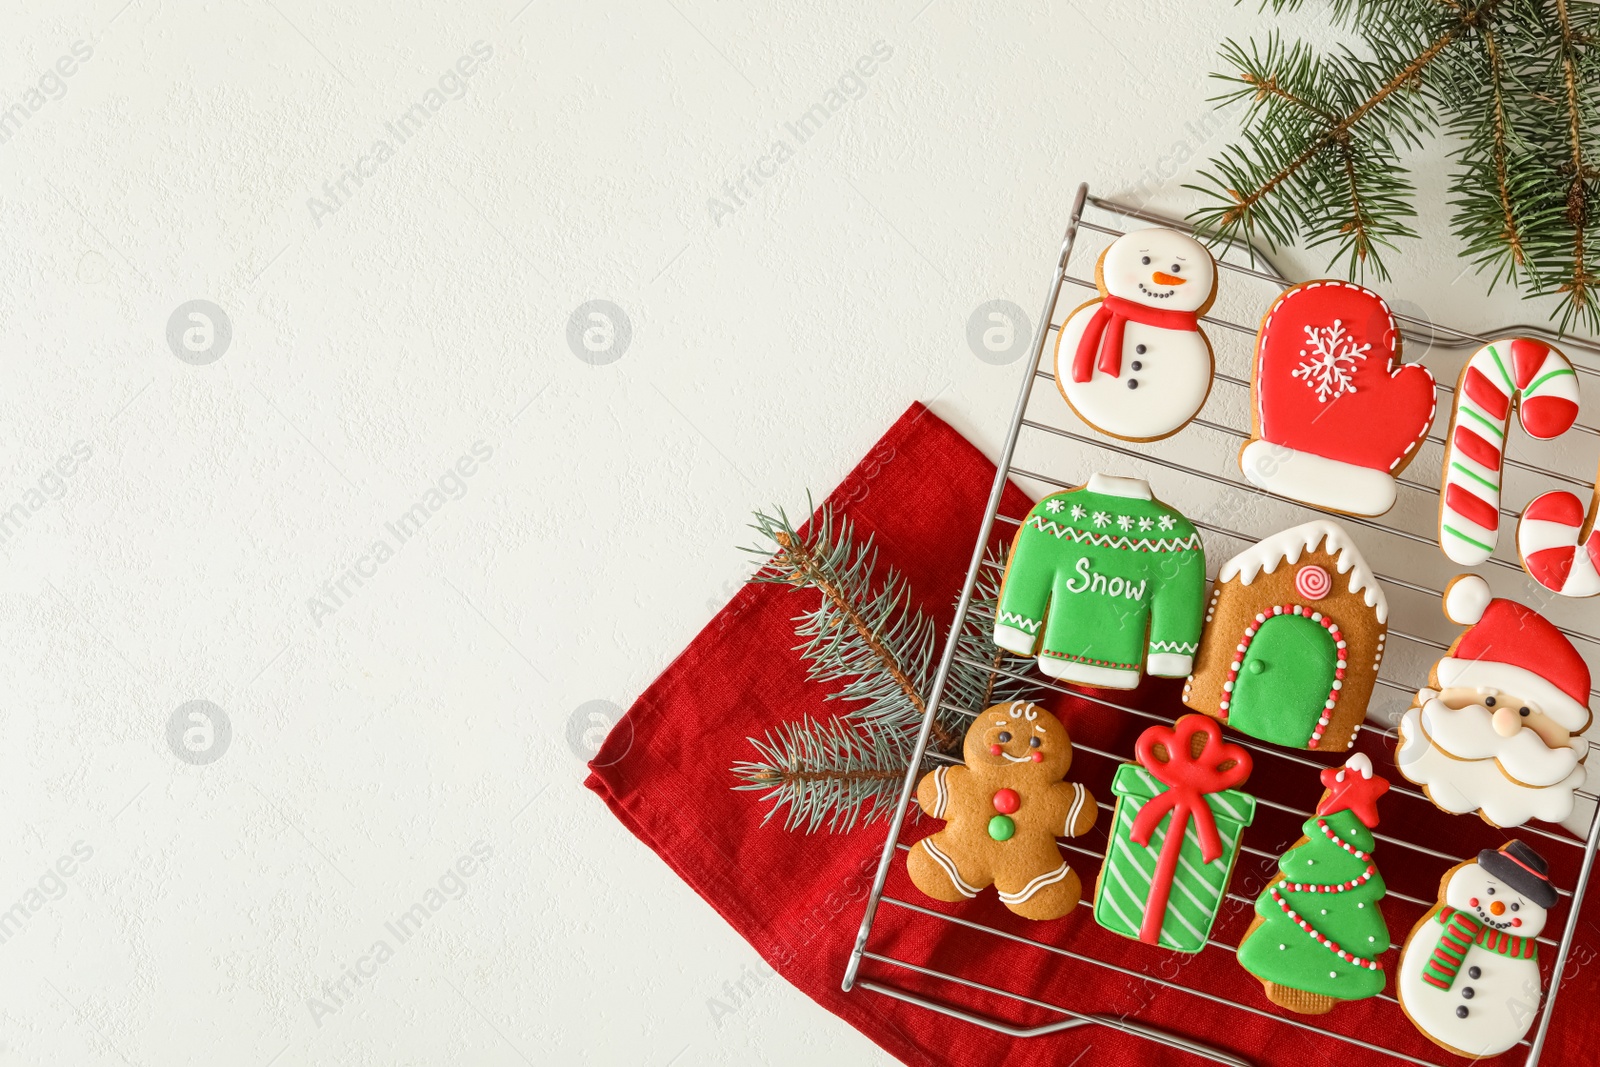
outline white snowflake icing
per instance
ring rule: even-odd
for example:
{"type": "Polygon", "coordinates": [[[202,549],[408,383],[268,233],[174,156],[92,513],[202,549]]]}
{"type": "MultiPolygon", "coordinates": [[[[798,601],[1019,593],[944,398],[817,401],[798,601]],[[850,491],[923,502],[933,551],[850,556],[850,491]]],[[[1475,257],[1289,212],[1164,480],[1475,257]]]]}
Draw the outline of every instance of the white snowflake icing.
{"type": "Polygon", "coordinates": [[[1103,527],[1109,525],[1110,521],[1109,515],[1105,512],[1098,511],[1093,513],[1092,520],[1095,526],[1103,527]]]}
{"type": "Polygon", "coordinates": [[[1154,524],[1150,518],[1147,517],[1139,519],[1138,524],[1139,530],[1143,532],[1151,530],[1154,524]]]}
{"type": "Polygon", "coordinates": [[[1125,532],[1130,531],[1133,525],[1133,519],[1127,515],[1118,516],[1117,524],[1120,529],[1125,532]]]}
{"type": "Polygon", "coordinates": [[[1161,530],[1166,531],[1173,529],[1175,525],[1175,519],[1169,515],[1164,515],[1159,520],[1158,524],[1161,530]]]}
{"type": "Polygon", "coordinates": [[[1048,512],[1052,514],[1056,514],[1060,512],[1065,505],[1058,499],[1051,499],[1045,502],[1045,507],[1048,512]]]}
{"type": "Polygon", "coordinates": [[[1086,514],[1085,510],[1081,505],[1073,504],[1069,513],[1072,519],[1077,520],[1083,519],[1086,514]]]}
{"type": "Polygon", "coordinates": [[[1357,361],[1366,359],[1371,344],[1356,344],[1339,319],[1335,319],[1331,326],[1318,327],[1306,326],[1307,346],[1300,351],[1303,360],[1292,373],[1293,377],[1301,379],[1316,392],[1320,403],[1356,391],[1353,377],[1357,361]]]}

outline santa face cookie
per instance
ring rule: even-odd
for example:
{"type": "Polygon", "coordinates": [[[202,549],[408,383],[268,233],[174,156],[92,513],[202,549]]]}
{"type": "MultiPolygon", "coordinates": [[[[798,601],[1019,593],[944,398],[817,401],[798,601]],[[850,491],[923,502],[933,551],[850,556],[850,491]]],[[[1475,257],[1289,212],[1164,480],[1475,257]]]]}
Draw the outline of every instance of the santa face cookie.
{"type": "Polygon", "coordinates": [[[1346,530],[1329,520],[1317,520],[1273,535],[1223,564],[1214,584],[1199,655],[1183,692],[1184,703],[1242,732],[1284,746],[1334,752],[1348,750],[1359,730],[1381,665],[1387,634],[1385,595],[1346,530]]]}
{"type": "Polygon", "coordinates": [[[1521,841],[1512,841],[1497,852],[1489,850],[1445,873],[1440,890],[1440,901],[1412,930],[1402,950],[1396,989],[1401,1008],[1423,1035],[1454,1054],[1468,1058],[1494,1056],[1513,1047],[1525,1036],[1537,1013],[1542,995],[1536,938],[1545,928],[1549,911],[1559,899],[1542,856],[1521,841]]]}
{"type": "Polygon", "coordinates": [[[907,861],[908,874],[919,889],[934,899],[953,902],[969,899],[993,883],[1006,907],[1027,918],[1043,920],[1063,917],[1079,903],[1082,882],[1062,857],[1055,838],[1080,836],[1093,826],[1099,810],[1090,792],[1081,785],[1061,781],[1072,763],[1072,746],[1066,729],[1052,714],[1036,705],[1020,701],[993,706],[977,716],[965,736],[963,766],[941,766],[920,780],[916,799],[924,812],[948,825],[911,847],[907,861]]]}
{"type": "Polygon", "coordinates": [[[1126,440],[1149,441],[1171,436],[1196,416],[1209,394],[1213,372],[1212,351],[1198,321],[1215,300],[1216,268],[1209,250],[1187,235],[1164,229],[1131,231],[1111,243],[1100,258],[1095,275],[1102,296],[1073,310],[1058,334],[1055,368],[1057,384],[1065,399],[1082,420],[1103,433],[1126,440]]]}
{"type": "Polygon", "coordinates": [[[1477,812],[1490,825],[1515,828],[1533,818],[1557,823],[1571,815],[1574,791],[1585,783],[1588,742],[1579,735],[1590,725],[1588,667],[1571,643],[1545,618],[1523,605],[1490,596],[1486,582],[1473,574],[1456,578],[1445,591],[1445,612],[1451,620],[1470,626],[1435,665],[1428,688],[1421,690],[1401,721],[1396,761],[1403,776],[1422,787],[1438,808],[1453,813],[1477,812]]]}
{"type": "Polygon", "coordinates": [[[1240,453],[1240,469],[1251,483],[1276,494],[1327,510],[1365,516],[1381,515],[1394,504],[1398,474],[1412,461],[1434,418],[1436,382],[1422,365],[1400,365],[1401,334],[1387,304],[1376,293],[1345,281],[1308,281],[1285,291],[1267,311],[1258,334],[1252,382],[1253,436],[1240,453]]]}

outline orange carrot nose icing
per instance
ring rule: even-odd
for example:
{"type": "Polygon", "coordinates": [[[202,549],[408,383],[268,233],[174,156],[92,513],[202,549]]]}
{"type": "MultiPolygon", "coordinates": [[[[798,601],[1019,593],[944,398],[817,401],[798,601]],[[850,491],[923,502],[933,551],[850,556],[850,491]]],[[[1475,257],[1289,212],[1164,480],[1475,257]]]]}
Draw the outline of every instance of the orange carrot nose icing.
{"type": "Polygon", "coordinates": [[[1157,271],[1152,274],[1153,281],[1159,285],[1179,286],[1183,284],[1188,280],[1178,276],[1157,271]]]}

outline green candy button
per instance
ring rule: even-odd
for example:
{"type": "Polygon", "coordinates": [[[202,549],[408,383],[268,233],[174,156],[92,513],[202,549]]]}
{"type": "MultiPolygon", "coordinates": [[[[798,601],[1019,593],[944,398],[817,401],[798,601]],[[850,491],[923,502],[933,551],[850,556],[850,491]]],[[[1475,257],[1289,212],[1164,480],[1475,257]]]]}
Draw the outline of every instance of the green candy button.
{"type": "Polygon", "coordinates": [[[1247,665],[1247,669],[1250,673],[1259,675],[1265,669],[1265,665],[1259,660],[1251,660],[1247,665]]]}
{"type": "Polygon", "coordinates": [[[992,839],[999,841],[1009,840],[1015,834],[1015,825],[1013,820],[1005,815],[996,815],[988,822],[988,832],[992,839]]]}

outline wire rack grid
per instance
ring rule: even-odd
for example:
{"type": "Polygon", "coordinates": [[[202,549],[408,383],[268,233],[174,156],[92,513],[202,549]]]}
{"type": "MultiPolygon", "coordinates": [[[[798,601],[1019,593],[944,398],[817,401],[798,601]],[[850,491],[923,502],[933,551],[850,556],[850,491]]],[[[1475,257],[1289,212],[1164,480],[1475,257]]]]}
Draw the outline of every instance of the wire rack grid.
{"type": "MultiPolygon", "coordinates": [[[[1041,379],[1053,385],[1053,374],[1040,365],[1049,340],[1060,328],[1058,309],[1064,284],[1095,290],[1094,279],[1070,273],[1074,246],[1085,229],[1113,240],[1125,230],[1084,219],[1086,205],[1115,219],[1129,219],[1188,231],[1180,222],[1090,196],[1086,185],[1078,186],[1061,249],[998,462],[998,468],[953,621],[932,686],[920,735],[908,768],[843,982],[844,990],[865,990],[900,1000],[1013,1037],[1036,1037],[1088,1025],[1105,1026],[1218,1062],[1249,1067],[1249,1060],[1199,1040],[1138,1019],[1137,1013],[1093,1013],[997,987],[989,981],[873,950],[872,934],[881,906],[886,904],[919,921],[926,920],[1000,939],[1020,951],[1042,953],[1183,993],[1214,1008],[1274,1018],[1290,1033],[1317,1034],[1379,1055],[1389,1061],[1431,1066],[1455,1061],[1443,1053],[1430,1060],[1308,1021],[1307,1017],[1272,1011],[1076,951],[1071,946],[1034,938],[886,893],[890,868],[910,846],[901,837],[921,772],[931,762],[960,762],[928,748],[932,725],[941,710],[971,718],[983,709],[954,707],[944,699],[945,681],[960,654],[956,638],[964,624],[977,581],[996,533],[1016,528],[1024,517],[1001,514],[1004,489],[1012,478],[1043,487],[1044,492],[1078,487],[1040,469],[1050,460],[1018,464],[1018,448],[1030,437],[1047,442],[1066,442],[1091,459],[1130,460],[1197,481],[1214,498],[1221,492],[1281,501],[1238,477],[1236,467],[1196,459],[1192,445],[1179,452],[1127,444],[1100,436],[1077,421],[1063,404],[1041,415],[1034,388],[1041,379]],[[1048,1019],[1037,1025],[1014,1024],[925,991],[929,986],[956,996],[965,991],[984,994],[1048,1019]],[[895,981],[895,975],[916,976],[923,989],[895,981]],[[876,964],[871,977],[862,975],[863,963],[876,964]]],[[[1520,1043],[1525,1067],[1539,1063],[1577,930],[1580,910],[1600,844],[1600,809],[1593,791],[1578,791],[1593,810],[1586,822],[1576,817],[1567,826],[1587,835],[1581,838],[1528,823],[1515,833],[1537,839],[1543,851],[1581,850],[1572,889],[1563,889],[1549,929],[1555,930],[1560,909],[1567,909],[1561,936],[1537,939],[1556,954],[1545,976],[1545,991],[1536,1024],[1520,1043]]],[[[1391,675],[1391,664],[1399,658],[1401,677],[1416,679],[1418,667],[1448,648],[1447,641],[1393,625],[1399,619],[1391,619],[1391,646],[1408,642],[1416,652],[1411,658],[1386,656],[1378,692],[1407,705],[1416,686],[1391,675]]],[[[1210,432],[1236,452],[1238,442],[1248,437],[1248,375],[1226,374],[1219,359],[1216,380],[1242,390],[1246,400],[1219,403],[1216,390],[1193,425],[1210,432]],[[1232,421],[1210,417],[1217,407],[1231,409],[1232,421]]],[[[1429,524],[1436,512],[1415,502],[1392,523],[1341,515],[1338,521],[1393,537],[1398,546],[1436,551],[1435,533],[1429,524]]],[[[1404,338],[1441,351],[1473,349],[1491,339],[1397,312],[1404,338]]],[[[1230,274],[1277,292],[1291,283],[1249,246],[1231,246],[1218,258],[1219,276],[1230,274]],[[1231,261],[1247,250],[1250,265],[1231,261]]],[[[1139,720],[1170,724],[1171,718],[1054,683],[1019,659],[1010,675],[1139,720]]],[[[1423,597],[1437,615],[1441,589],[1399,574],[1418,575],[1418,567],[1374,566],[1381,583],[1423,597]]],[[[1184,509],[1207,539],[1250,544],[1288,524],[1270,525],[1254,533],[1219,522],[1196,519],[1184,509]]],[[[1542,464],[1507,456],[1505,466],[1589,492],[1593,483],[1542,464]]],[[[1449,866],[1468,858],[1388,833],[1374,833],[1375,839],[1449,866]]],[[[1229,739],[1270,758],[1321,770],[1327,763],[1236,734],[1229,739]]],[[[1257,326],[1229,319],[1215,307],[1201,320],[1210,328],[1254,339],[1257,326]]],[[[1412,475],[1399,481],[1423,501],[1437,498],[1437,486],[1412,475]]],[[[1560,626],[1569,637],[1588,646],[1600,646],[1600,638],[1578,625],[1560,626]]],[[[1392,792],[1431,806],[1425,795],[1392,774],[1392,792]]],[[[1257,797],[1259,806],[1304,820],[1309,811],[1257,797]]],[[[1061,847],[1094,863],[1103,859],[1103,850],[1063,841],[1061,847]]],[[[1077,742],[1073,748],[1118,763],[1130,757],[1077,742]]],[[[1388,897],[1427,909],[1434,901],[1391,888],[1388,897]]],[[[1369,721],[1361,728],[1392,744],[1394,730],[1369,721]]],[[[1269,862],[1278,854],[1241,842],[1241,852],[1269,862]]],[[[1495,556],[1487,566],[1521,573],[1520,563],[1495,556]]],[[[1238,946],[1212,937],[1203,951],[1234,952],[1238,946]]],[[[1501,335],[1550,335],[1546,330],[1518,326],[1501,335]]],[[[1567,339],[1564,348],[1600,355],[1600,349],[1567,339]]],[[[1227,901],[1251,905],[1254,898],[1228,891],[1227,901]]],[[[1600,369],[1578,365],[1580,376],[1600,378],[1600,369]]],[[[1600,428],[1578,425],[1573,432],[1600,437],[1600,428]]],[[[1573,610],[1546,596],[1540,610],[1549,608],[1573,610]]],[[[1453,388],[1441,377],[1439,388],[1447,404],[1453,388]]],[[[1502,505],[1501,513],[1515,521],[1519,510],[1502,505]]],[[[1213,553],[1208,543],[1208,559],[1226,558],[1233,553],[1213,553]]],[[[1379,998],[1393,1002],[1395,998],[1385,992],[1379,998]]]]}

